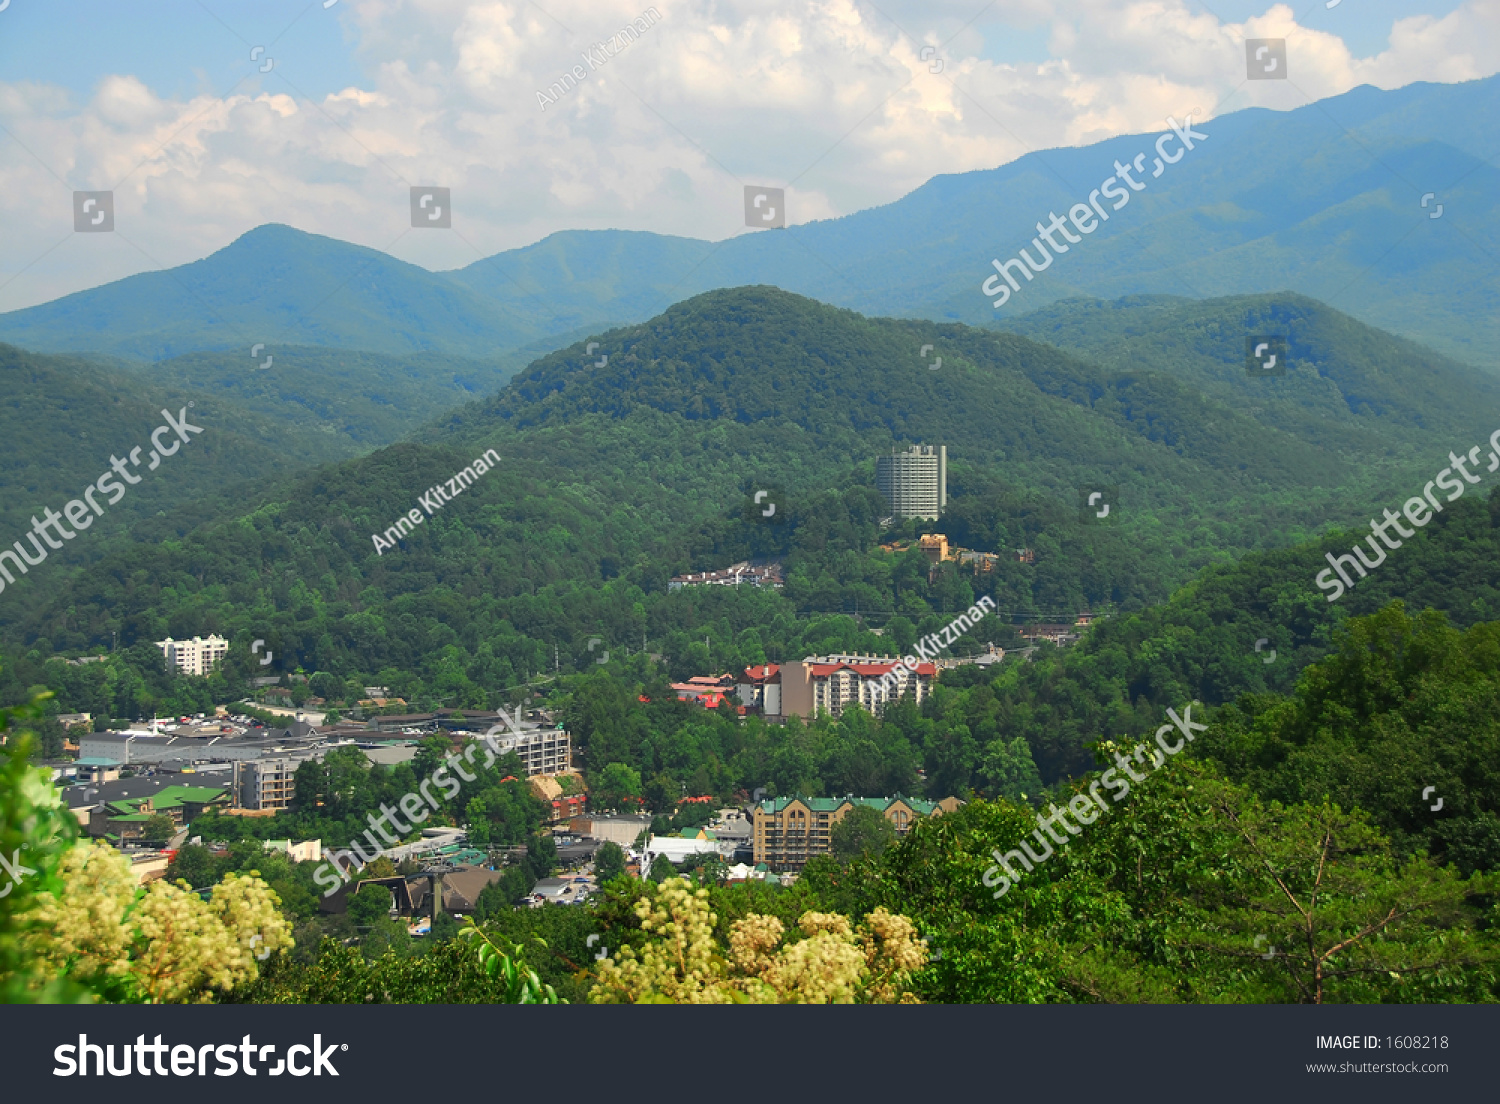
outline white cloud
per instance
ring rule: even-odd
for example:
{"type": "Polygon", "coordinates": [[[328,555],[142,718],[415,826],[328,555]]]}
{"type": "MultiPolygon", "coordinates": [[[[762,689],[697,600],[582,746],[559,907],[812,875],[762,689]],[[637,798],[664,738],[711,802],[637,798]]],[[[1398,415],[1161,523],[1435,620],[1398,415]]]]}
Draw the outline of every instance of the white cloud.
{"type": "Polygon", "coordinates": [[[1298,26],[1292,8],[1280,3],[1241,24],[1226,24],[1182,0],[1002,0],[973,22],[975,0],[881,2],[878,9],[850,0],[672,0],[654,5],[661,18],[595,70],[582,54],[642,15],[641,0],[368,0],[342,11],[369,81],[310,102],[294,90],[307,82],[286,64],[225,96],[164,99],[128,73],[103,75],[86,103],[45,84],[0,82],[0,122],[26,150],[0,157],[0,223],[7,228],[0,309],[12,309],[152,267],[195,260],[256,225],[274,221],[381,249],[432,268],[453,267],[570,227],[622,227],[717,239],[741,232],[741,183],[787,186],[793,222],[838,215],[898,198],[935,174],[989,167],[1038,149],[1158,128],[1167,114],[1204,114],[1255,104],[1286,109],[1366,82],[1390,88],[1417,80],[1467,80],[1500,70],[1500,0],[1471,0],[1442,19],[1419,15],[1395,23],[1387,51],[1356,59],[1336,36],[1298,26]],[[453,188],[456,234],[408,233],[407,186],[436,183],[453,188]],[[118,238],[71,236],[70,189],[115,187],[118,238]],[[984,40],[1009,26],[1046,26],[1053,58],[1040,64],[1001,64],[984,40]],[[1291,80],[1244,82],[1245,37],[1287,37],[1291,80]],[[576,66],[586,75],[544,110],[536,96],[576,66]]]}

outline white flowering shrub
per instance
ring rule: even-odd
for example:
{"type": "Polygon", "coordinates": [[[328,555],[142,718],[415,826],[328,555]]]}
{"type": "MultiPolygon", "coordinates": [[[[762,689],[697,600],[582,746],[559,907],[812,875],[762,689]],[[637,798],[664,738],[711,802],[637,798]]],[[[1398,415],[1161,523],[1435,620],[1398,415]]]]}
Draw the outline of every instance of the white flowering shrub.
{"type": "Polygon", "coordinates": [[[107,1000],[138,1000],[157,1004],[210,1001],[214,990],[225,991],[258,978],[260,962],[291,946],[290,925],[279,911],[277,895],[255,875],[227,875],[206,901],[185,886],[159,881],[138,889],[128,861],[108,846],[83,840],[64,856],[60,871],[64,891],[39,894],[25,944],[47,972],[77,980],[107,1000]]]}
{"type": "Polygon", "coordinates": [[[806,913],[799,922],[803,938],[783,946],[784,926],[776,917],[752,914],[732,924],[726,956],[712,937],[717,916],[710,910],[708,890],[694,888],[680,879],[669,879],[634,906],[649,941],[639,949],[628,947],[600,964],[590,998],[593,1003],[913,1003],[917,1000],[904,986],[909,977],[926,964],[927,952],[910,920],[878,908],[857,930],[842,914],[806,913]]]}

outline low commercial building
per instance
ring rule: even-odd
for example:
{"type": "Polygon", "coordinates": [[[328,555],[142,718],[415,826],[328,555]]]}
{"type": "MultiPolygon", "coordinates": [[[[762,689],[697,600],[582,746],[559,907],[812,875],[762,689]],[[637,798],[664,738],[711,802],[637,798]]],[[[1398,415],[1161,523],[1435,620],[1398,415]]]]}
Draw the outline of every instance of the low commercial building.
{"type": "Polygon", "coordinates": [[[741,561],[723,569],[708,572],[684,574],[672,577],[668,584],[669,592],[674,592],[686,586],[734,586],[747,585],[761,587],[781,588],[783,584],[780,562],[753,564],[749,561],[741,561]]]}
{"type": "Polygon", "coordinates": [[[754,863],[766,863],[772,871],[799,871],[812,856],[832,852],[831,829],[856,807],[862,805],[876,809],[891,823],[898,837],[903,836],[914,826],[918,819],[956,810],[963,803],[952,797],[936,801],[897,796],[876,798],[780,798],[764,800],[753,807],[754,840],[753,847],[754,863]]]}
{"type": "Polygon", "coordinates": [[[649,815],[620,815],[601,817],[575,817],[570,823],[570,830],[573,834],[587,837],[603,842],[613,842],[627,850],[633,848],[643,832],[648,832],[653,818],[649,815]]]}
{"type": "Polygon", "coordinates": [[[121,842],[144,839],[146,826],[155,816],[167,816],[179,830],[208,809],[228,806],[229,798],[226,789],[215,787],[197,787],[172,784],[140,797],[124,797],[99,802],[91,809],[87,831],[92,836],[109,838],[121,842]]]}
{"type": "Polygon", "coordinates": [[[574,771],[559,775],[537,775],[528,778],[528,787],[548,811],[545,822],[551,825],[570,823],[574,818],[585,814],[587,803],[587,788],[581,776],[574,771]]]}
{"type": "Polygon", "coordinates": [[[311,726],[296,721],[289,729],[256,729],[254,735],[225,735],[209,732],[199,735],[163,735],[134,730],[85,734],[80,739],[81,757],[124,765],[153,764],[185,764],[197,762],[227,762],[271,758],[282,755],[324,754],[339,744],[315,735],[311,726]]]}
{"type": "Polygon", "coordinates": [[[280,840],[266,840],[263,845],[266,850],[279,852],[286,855],[292,862],[320,862],[322,858],[321,838],[293,843],[289,838],[280,840]]]}
{"type": "MultiPolygon", "coordinates": [[[[727,699],[736,694],[737,680],[733,674],[726,673],[718,676],[708,675],[691,676],[686,682],[669,684],[679,700],[694,702],[710,709],[717,708],[727,699]]],[[[742,714],[746,711],[741,707],[738,711],[742,714]]]]}
{"type": "Polygon", "coordinates": [[[1063,623],[1037,623],[1024,626],[1017,633],[1024,640],[1032,644],[1044,640],[1061,647],[1074,643],[1081,637],[1075,626],[1063,623]]]}
{"type": "Polygon", "coordinates": [[[735,842],[719,840],[715,832],[699,830],[690,835],[678,836],[651,836],[644,848],[641,869],[647,873],[657,858],[664,857],[673,864],[679,866],[696,856],[708,855],[723,859],[731,858],[735,849],[735,842]]]}
{"type": "Polygon", "coordinates": [[[130,854],[131,870],[138,886],[142,886],[165,876],[172,857],[168,851],[147,851],[130,854]]]}

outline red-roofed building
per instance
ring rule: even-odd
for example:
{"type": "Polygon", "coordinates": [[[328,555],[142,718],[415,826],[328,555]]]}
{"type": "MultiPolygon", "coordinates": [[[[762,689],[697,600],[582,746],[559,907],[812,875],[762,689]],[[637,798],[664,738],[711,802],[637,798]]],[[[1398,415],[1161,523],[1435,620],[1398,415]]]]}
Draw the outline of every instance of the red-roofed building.
{"type": "Polygon", "coordinates": [[[738,695],[743,708],[757,710],[767,716],[780,716],[782,707],[781,696],[781,665],[763,664],[746,668],[738,681],[738,695]]]}
{"type": "Polygon", "coordinates": [[[693,676],[686,682],[670,684],[679,701],[694,701],[710,709],[717,708],[734,689],[735,685],[734,675],[726,674],[722,676],[693,676]]]}
{"type": "Polygon", "coordinates": [[[809,717],[827,713],[838,716],[847,705],[857,703],[873,714],[881,712],[890,700],[910,694],[920,703],[930,692],[937,672],[932,662],[919,662],[915,676],[901,665],[896,657],[865,655],[833,655],[822,657],[810,657],[781,667],[781,698],[783,715],[809,717]]]}

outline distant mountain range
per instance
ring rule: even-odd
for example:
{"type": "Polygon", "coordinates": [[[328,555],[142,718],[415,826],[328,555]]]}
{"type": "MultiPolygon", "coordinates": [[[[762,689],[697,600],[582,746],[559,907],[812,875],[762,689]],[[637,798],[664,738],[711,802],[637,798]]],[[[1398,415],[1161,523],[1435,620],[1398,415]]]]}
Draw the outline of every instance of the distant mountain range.
{"type": "Polygon", "coordinates": [[[1120,137],[1083,148],[1040,151],[996,169],[936,177],[895,203],[847,216],[713,243],[641,232],[570,230],[448,273],[433,273],[369,249],[277,225],[260,226],[204,260],[163,272],[145,273],[0,317],[0,340],[39,351],[85,351],[151,361],[206,350],[324,346],[393,354],[429,352],[489,361],[528,344],[539,347],[654,316],[670,304],[714,288],[768,284],[871,314],[1006,325],[1059,299],[1160,294],[1201,298],[1290,289],[1472,364],[1490,365],[1500,344],[1500,173],[1488,162],[1500,144],[1500,76],[1461,84],[1416,84],[1390,92],[1365,86],[1291,112],[1246,109],[1194,126],[1207,138],[1152,180],[1155,134],[1120,137]],[[1080,202],[1141,152],[1145,190],[996,310],[980,289],[996,259],[1012,258],[1036,236],[1035,224],[1080,202]]]}

